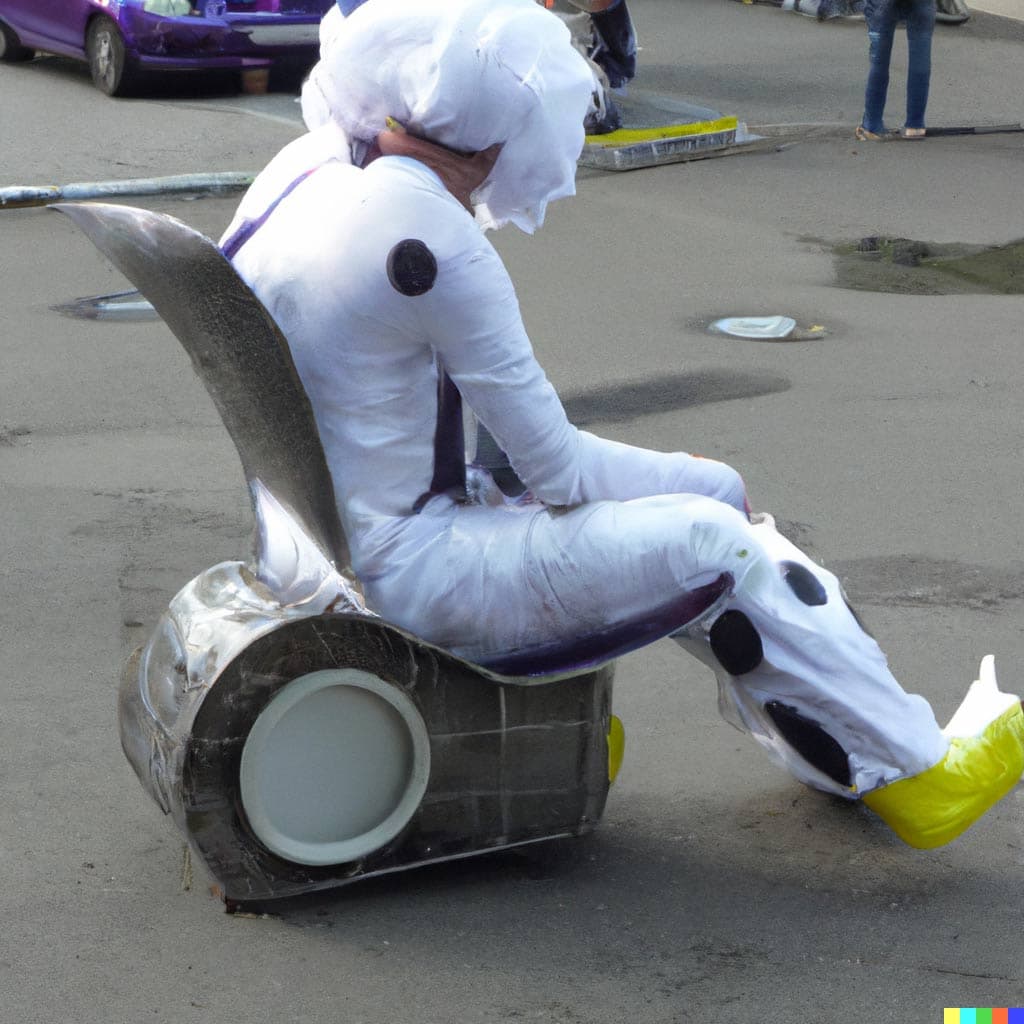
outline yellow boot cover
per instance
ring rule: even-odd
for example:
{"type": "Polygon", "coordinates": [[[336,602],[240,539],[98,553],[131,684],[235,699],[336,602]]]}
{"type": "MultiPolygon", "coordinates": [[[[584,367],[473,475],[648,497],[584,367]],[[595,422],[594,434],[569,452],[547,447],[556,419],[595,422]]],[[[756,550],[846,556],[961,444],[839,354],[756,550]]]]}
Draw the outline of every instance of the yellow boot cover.
{"type": "Polygon", "coordinates": [[[943,760],[920,774],[900,780],[866,794],[862,801],[878,815],[909,845],[923,849],[938,847],[956,838],[1013,788],[1024,772],[1024,710],[1020,703],[1015,703],[975,736],[954,737],[943,760]]]}
{"type": "Polygon", "coordinates": [[[609,783],[614,782],[621,767],[624,755],[625,735],[623,723],[617,716],[611,714],[607,738],[608,746],[608,769],[609,783]]]}

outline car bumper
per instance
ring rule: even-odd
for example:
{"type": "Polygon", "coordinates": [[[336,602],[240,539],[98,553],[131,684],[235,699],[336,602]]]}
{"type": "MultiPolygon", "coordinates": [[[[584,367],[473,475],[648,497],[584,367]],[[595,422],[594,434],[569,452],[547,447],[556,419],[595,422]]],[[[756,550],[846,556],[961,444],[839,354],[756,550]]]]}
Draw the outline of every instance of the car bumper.
{"type": "Polygon", "coordinates": [[[311,15],[284,16],[251,14],[239,15],[227,14],[219,18],[197,16],[169,17],[155,15],[139,10],[128,10],[122,13],[121,25],[129,55],[142,66],[165,69],[221,68],[267,65],[281,56],[316,60],[319,38],[319,18],[311,15]]]}

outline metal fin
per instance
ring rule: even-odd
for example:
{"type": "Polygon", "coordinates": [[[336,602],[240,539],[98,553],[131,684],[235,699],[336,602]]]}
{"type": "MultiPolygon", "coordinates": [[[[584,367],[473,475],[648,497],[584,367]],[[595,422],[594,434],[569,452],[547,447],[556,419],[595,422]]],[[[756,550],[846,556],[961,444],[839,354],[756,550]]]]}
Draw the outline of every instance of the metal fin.
{"type": "MultiPolygon", "coordinates": [[[[338,569],[348,565],[348,548],[337,511],[333,485],[309,400],[298,376],[285,339],[272,317],[211,240],[171,216],[132,207],[103,203],[61,204],[52,207],[70,217],[151,303],[191,357],[194,368],[208,390],[238,452],[252,494],[256,480],[267,489],[338,569]]],[[[261,576],[268,550],[267,539],[254,497],[256,570],[261,576]]]]}

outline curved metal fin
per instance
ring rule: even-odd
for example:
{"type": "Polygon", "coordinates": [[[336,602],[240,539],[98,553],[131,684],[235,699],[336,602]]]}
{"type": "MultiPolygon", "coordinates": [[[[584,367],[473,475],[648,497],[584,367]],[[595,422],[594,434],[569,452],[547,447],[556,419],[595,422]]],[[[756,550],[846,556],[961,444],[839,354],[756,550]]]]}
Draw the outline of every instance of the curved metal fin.
{"type": "Polygon", "coordinates": [[[122,205],[90,203],[56,204],[52,207],[69,216],[151,303],[191,357],[194,368],[208,390],[237,449],[254,503],[257,572],[265,563],[269,545],[256,497],[259,483],[271,493],[339,569],[349,565],[348,548],[337,512],[333,485],[309,400],[298,376],[285,339],[272,317],[211,240],[171,216],[122,205]]]}

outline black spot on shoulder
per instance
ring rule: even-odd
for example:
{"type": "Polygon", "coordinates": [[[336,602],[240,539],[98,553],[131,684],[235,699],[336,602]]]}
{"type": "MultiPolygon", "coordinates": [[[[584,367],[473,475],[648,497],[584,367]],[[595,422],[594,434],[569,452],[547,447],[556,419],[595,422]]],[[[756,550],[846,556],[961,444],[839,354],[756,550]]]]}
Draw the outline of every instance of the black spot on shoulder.
{"type": "Polygon", "coordinates": [[[397,243],[388,254],[386,266],[388,278],[392,286],[400,293],[407,296],[418,296],[426,293],[433,287],[437,274],[437,261],[430,249],[423,241],[416,239],[406,239],[397,243]]]}

